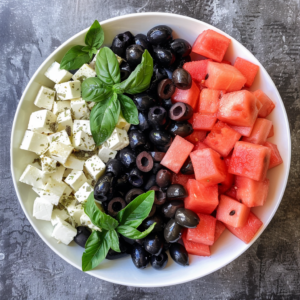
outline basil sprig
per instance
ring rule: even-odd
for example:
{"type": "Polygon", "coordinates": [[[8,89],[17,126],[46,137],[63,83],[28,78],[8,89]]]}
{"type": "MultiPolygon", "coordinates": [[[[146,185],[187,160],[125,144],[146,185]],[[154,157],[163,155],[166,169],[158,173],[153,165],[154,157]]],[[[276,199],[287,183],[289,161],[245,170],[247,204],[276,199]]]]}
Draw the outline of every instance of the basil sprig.
{"type": "Polygon", "coordinates": [[[113,218],[100,210],[95,203],[93,192],[92,191],[83,209],[88,216],[93,224],[101,229],[101,232],[97,231],[92,232],[85,245],[85,250],[82,257],[82,270],[87,271],[91,270],[99,265],[105,258],[110,248],[116,252],[120,252],[119,245],[119,240],[118,233],[130,239],[140,239],[145,237],[153,230],[155,223],[142,233],[137,228],[149,214],[154,202],[154,191],[148,191],[148,192],[140,195],[132,201],[123,209],[118,213],[116,219],[113,218]]]}
{"type": "Polygon", "coordinates": [[[96,19],[86,34],[85,38],[85,42],[86,46],[78,45],[74,46],[69,50],[67,52],[64,56],[62,60],[60,65],[60,69],[71,70],[79,69],[83,64],[88,63],[91,59],[93,55],[97,53],[97,49],[99,49],[103,43],[104,39],[104,34],[103,30],[101,26],[96,19]]]}

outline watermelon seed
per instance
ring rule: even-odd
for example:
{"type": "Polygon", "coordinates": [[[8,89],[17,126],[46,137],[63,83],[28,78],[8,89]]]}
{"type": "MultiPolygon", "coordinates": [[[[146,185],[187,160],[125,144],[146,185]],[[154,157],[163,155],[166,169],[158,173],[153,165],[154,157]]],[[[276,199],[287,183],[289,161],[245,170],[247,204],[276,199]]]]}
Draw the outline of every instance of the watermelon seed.
{"type": "Polygon", "coordinates": [[[208,79],[209,75],[210,74],[206,74],[205,79],[206,81],[208,79]]]}
{"type": "Polygon", "coordinates": [[[235,213],[235,210],[233,210],[229,213],[232,217],[235,213]]]}

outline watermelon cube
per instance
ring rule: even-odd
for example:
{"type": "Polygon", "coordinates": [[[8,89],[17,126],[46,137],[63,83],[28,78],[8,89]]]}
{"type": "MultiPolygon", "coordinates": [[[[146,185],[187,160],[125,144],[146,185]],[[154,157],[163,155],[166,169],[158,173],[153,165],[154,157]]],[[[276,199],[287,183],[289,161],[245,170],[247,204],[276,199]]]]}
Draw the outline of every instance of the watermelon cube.
{"type": "Polygon", "coordinates": [[[171,98],[172,102],[173,103],[182,102],[188,104],[195,110],[196,107],[199,99],[200,90],[199,89],[195,82],[193,80],[191,88],[187,90],[184,90],[176,88],[175,92],[174,93],[171,98]]]}
{"type": "Polygon", "coordinates": [[[198,107],[198,111],[200,114],[217,115],[220,99],[223,94],[225,94],[221,91],[217,90],[206,89],[203,89],[200,94],[200,99],[198,107]]]}
{"type": "Polygon", "coordinates": [[[216,222],[215,233],[215,241],[213,242],[216,242],[219,238],[226,228],[226,227],[221,221],[217,220],[216,222]]]}
{"type": "Polygon", "coordinates": [[[183,65],[183,69],[184,69],[191,74],[192,80],[198,83],[201,83],[205,78],[207,74],[207,67],[208,61],[212,61],[207,59],[206,59],[204,60],[188,62],[183,65]]]}
{"type": "Polygon", "coordinates": [[[267,198],[269,186],[269,179],[265,179],[264,181],[257,181],[244,177],[238,176],[237,175],[235,179],[236,193],[236,197],[240,202],[244,204],[248,207],[262,206],[265,202],[267,198]]]}
{"type": "Polygon", "coordinates": [[[194,145],[178,135],[177,135],[173,141],[170,147],[167,151],[165,155],[160,163],[162,165],[169,169],[175,173],[178,173],[182,167],[184,163],[193,149],[194,145]]]}
{"type": "Polygon", "coordinates": [[[231,65],[231,62],[226,60],[224,60],[220,63],[231,65]]]}
{"type": "Polygon", "coordinates": [[[228,170],[229,173],[242,176],[258,181],[262,181],[265,179],[267,171],[269,166],[271,153],[270,149],[264,146],[249,143],[240,141],[235,144],[235,145],[228,170]]]}
{"type": "Polygon", "coordinates": [[[265,143],[268,136],[270,132],[272,125],[272,121],[262,118],[257,118],[255,123],[254,124],[253,129],[249,137],[243,137],[243,141],[260,145],[262,145],[265,143]]]}
{"type": "MultiPolygon", "coordinates": [[[[232,187],[234,180],[234,178],[235,176],[227,171],[225,180],[222,182],[218,184],[219,194],[223,194],[232,187]]],[[[231,157],[227,157],[223,159],[227,168],[229,167],[231,159],[231,157]]]]}
{"type": "Polygon", "coordinates": [[[217,219],[212,216],[206,214],[198,213],[198,215],[200,219],[200,221],[196,228],[191,228],[187,229],[187,233],[186,238],[189,242],[190,241],[197,243],[201,243],[207,245],[213,245],[215,237],[215,232],[216,220],[217,219]]]}
{"type": "Polygon", "coordinates": [[[209,246],[204,244],[192,242],[193,241],[188,241],[186,237],[187,235],[187,231],[184,231],[183,235],[182,236],[183,243],[186,250],[189,254],[200,256],[209,256],[211,255],[210,248],[209,246]]]}
{"type": "Polygon", "coordinates": [[[180,173],[177,174],[173,173],[172,176],[172,184],[179,184],[185,187],[186,191],[187,189],[186,185],[190,179],[195,179],[195,178],[194,174],[189,175],[185,175],[180,173]]]}
{"type": "Polygon", "coordinates": [[[258,117],[265,118],[272,112],[275,107],[275,105],[273,101],[263,92],[260,90],[256,90],[258,91],[253,92],[254,95],[259,101],[262,105],[258,113],[258,117]]]}
{"type": "Polygon", "coordinates": [[[232,186],[232,187],[228,189],[225,193],[225,195],[233,199],[237,200],[236,193],[237,195],[237,188],[234,186],[232,186]]]}
{"type": "Polygon", "coordinates": [[[225,36],[213,30],[209,29],[204,31],[199,35],[194,43],[192,48],[192,52],[196,53],[219,62],[223,60],[225,53],[230,44],[231,40],[225,36]]]}
{"type": "Polygon", "coordinates": [[[193,120],[192,125],[194,130],[204,130],[208,131],[212,129],[217,120],[217,117],[212,115],[202,115],[199,113],[194,113],[193,116],[193,120]]]}
{"type": "Polygon", "coordinates": [[[205,144],[202,142],[197,142],[194,146],[194,147],[193,151],[200,150],[208,148],[211,148],[209,147],[205,144]]]}
{"type": "Polygon", "coordinates": [[[224,162],[219,155],[220,154],[210,148],[200,150],[193,151],[190,155],[194,169],[195,177],[199,182],[206,186],[211,186],[219,183],[225,180],[226,176],[226,167],[224,162]]]}
{"type": "Polygon", "coordinates": [[[193,211],[198,213],[202,213],[211,214],[215,210],[219,203],[218,196],[218,186],[214,185],[209,187],[204,186],[194,179],[190,179],[186,185],[186,189],[188,193],[188,197],[185,198],[184,202],[185,208],[193,211]]]}
{"type": "Polygon", "coordinates": [[[257,117],[258,111],[256,104],[257,100],[255,96],[250,92],[245,90],[235,92],[226,94],[221,98],[218,113],[218,119],[232,125],[241,126],[252,127],[257,117]]]}
{"type": "Polygon", "coordinates": [[[273,168],[283,163],[283,161],[276,144],[270,143],[271,142],[266,142],[265,141],[264,146],[267,147],[271,150],[271,154],[270,159],[269,169],[273,168]]]}
{"type": "Polygon", "coordinates": [[[233,148],[235,144],[241,137],[241,135],[225,123],[221,121],[220,121],[214,125],[211,131],[206,137],[203,142],[205,144],[214,150],[218,152],[221,156],[226,157],[227,157],[233,148]]]}
{"type": "Polygon", "coordinates": [[[198,130],[194,130],[192,134],[186,137],[185,138],[185,139],[194,144],[200,141],[203,141],[205,139],[207,132],[208,131],[198,130]]]}
{"type": "Polygon", "coordinates": [[[207,78],[205,81],[205,86],[210,89],[221,90],[225,90],[228,92],[240,91],[246,82],[246,78],[234,67],[230,65],[213,62],[208,62],[207,67],[207,78]]]}
{"type": "Polygon", "coordinates": [[[241,134],[243,136],[249,137],[252,131],[254,125],[253,123],[252,127],[237,126],[233,125],[228,125],[237,132],[241,134]]]}
{"type": "Polygon", "coordinates": [[[273,124],[270,130],[269,134],[267,138],[270,138],[274,136],[274,126],[273,124]]]}
{"type": "Polygon", "coordinates": [[[234,64],[235,69],[236,68],[244,75],[247,80],[245,84],[246,87],[251,87],[259,69],[259,66],[252,63],[242,58],[238,57],[237,58],[234,64]]]}
{"type": "Polygon", "coordinates": [[[250,211],[246,224],[242,227],[236,228],[232,226],[225,224],[228,230],[241,240],[247,244],[253,239],[255,235],[261,227],[263,223],[258,217],[251,212],[250,211]]]}
{"type": "Polygon", "coordinates": [[[218,205],[216,219],[228,225],[235,227],[240,227],[244,226],[248,218],[250,212],[250,208],[243,204],[227,196],[221,194],[220,198],[219,207],[218,205]]]}

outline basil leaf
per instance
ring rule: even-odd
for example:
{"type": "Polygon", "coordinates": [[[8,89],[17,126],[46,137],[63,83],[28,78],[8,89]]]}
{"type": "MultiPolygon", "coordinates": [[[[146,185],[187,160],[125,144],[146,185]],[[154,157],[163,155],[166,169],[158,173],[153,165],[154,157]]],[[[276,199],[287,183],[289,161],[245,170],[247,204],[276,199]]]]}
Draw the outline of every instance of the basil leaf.
{"type": "Polygon", "coordinates": [[[111,249],[117,252],[121,252],[119,246],[119,240],[117,232],[115,230],[111,230],[108,232],[108,236],[110,240],[110,245],[111,249]]]}
{"type": "Polygon", "coordinates": [[[114,91],[119,94],[125,92],[129,94],[135,94],[140,93],[144,91],[149,87],[151,79],[153,72],[153,60],[151,56],[147,50],[145,50],[143,54],[141,63],[139,64],[126,80],[114,86],[114,91]]]}
{"type": "Polygon", "coordinates": [[[104,39],[104,34],[103,30],[101,26],[97,20],[96,19],[89,29],[85,37],[85,44],[91,47],[96,47],[98,50],[103,43],[104,39]]]}
{"type": "Polygon", "coordinates": [[[81,85],[82,94],[82,98],[86,101],[88,101],[99,102],[107,99],[111,97],[113,93],[111,87],[105,85],[99,78],[95,77],[90,77],[83,81],[81,85]]]}
{"type": "Polygon", "coordinates": [[[98,103],[93,108],[90,115],[90,124],[93,137],[96,144],[98,146],[104,143],[111,135],[117,123],[120,112],[120,104],[117,98],[117,94],[115,93],[108,99],[98,103]]]}
{"type": "Polygon", "coordinates": [[[154,191],[149,191],[147,192],[142,194],[137,197],[126,206],[125,208],[118,212],[116,218],[119,222],[120,225],[124,225],[134,227],[132,228],[137,228],[142,222],[149,214],[152,208],[154,201],[155,196],[154,191]]]}
{"type": "Polygon", "coordinates": [[[89,196],[87,201],[84,206],[84,211],[88,216],[91,220],[93,224],[99,228],[107,230],[114,230],[118,225],[118,221],[100,210],[95,203],[94,197],[94,193],[92,191],[89,196]]]}
{"type": "Polygon", "coordinates": [[[82,65],[90,61],[90,57],[88,53],[82,50],[85,47],[83,46],[78,45],[71,48],[64,56],[60,64],[60,69],[71,70],[79,69],[82,65]]]}
{"type": "Polygon", "coordinates": [[[132,100],[132,99],[122,94],[119,94],[118,96],[119,102],[120,100],[121,109],[123,116],[127,122],[131,124],[138,125],[139,123],[138,115],[138,111],[136,106],[132,100]]]}
{"type": "Polygon", "coordinates": [[[97,231],[93,231],[89,238],[88,239],[85,245],[85,251],[82,256],[82,271],[87,271],[91,270],[96,267],[100,264],[100,262],[104,260],[110,248],[110,240],[108,237],[108,231],[104,230],[101,232],[97,231]]]}
{"type": "Polygon", "coordinates": [[[111,86],[120,82],[120,70],[118,61],[115,54],[114,54],[112,50],[107,47],[102,47],[104,48],[101,48],[97,56],[96,57],[96,68],[95,68],[97,75],[100,80],[106,84],[111,86]]]}
{"type": "Polygon", "coordinates": [[[156,223],[153,223],[148,229],[143,232],[141,232],[134,228],[129,226],[123,225],[117,227],[117,232],[126,237],[130,239],[141,239],[146,237],[153,229],[156,223]]]}

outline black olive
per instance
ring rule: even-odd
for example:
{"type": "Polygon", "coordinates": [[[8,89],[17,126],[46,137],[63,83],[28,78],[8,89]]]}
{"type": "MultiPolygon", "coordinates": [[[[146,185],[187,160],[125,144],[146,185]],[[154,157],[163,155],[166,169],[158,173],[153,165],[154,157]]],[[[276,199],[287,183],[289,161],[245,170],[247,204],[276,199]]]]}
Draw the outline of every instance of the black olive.
{"type": "Polygon", "coordinates": [[[131,185],[133,185],[135,187],[141,187],[143,185],[144,181],[144,176],[142,172],[137,168],[133,168],[129,173],[129,175],[128,179],[131,185]]]}
{"type": "Polygon", "coordinates": [[[145,131],[150,128],[150,123],[149,125],[148,119],[145,113],[143,112],[138,112],[138,116],[139,122],[138,126],[140,131],[145,131]]]}
{"type": "Polygon", "coordinates": [[[170,133],[175,136],[176,135],[178,135],[182,137],[185,137],[193,133],[193,129],[192,125],[188,122],[187,121],[183,121],[181,122],[172,122],[168,128],[167,128],[170,133]]]}
{"type": "Polygon", "coordinates": [[[136,130],[131,130],[128,135],[131,148],[134,149],[139,146],[142,146],[146,144],[146,138],[144,134],[140,131],[136,130]]]}
{"type": "Polygon", "coordinates": [[[183,57],[174,62],[175,63],[171,66],[176,65],[177,68],[183,68],[184,64],[188,62],[191,62],[192,61],[190,56],[187,56],[183,57]]]}
{"type": "Polygon", "coordinates": [[[173,243],[170,243],[164,242],[163,249],[165,251],[169,250],[169,249],[172,244],[173,243]]]}
{"type": "Polygon", "coordinates": [[[114,187],[120,194],[125,195],[128,191],[130,189],[130,185],[128,180],[128,176],[127,174],[123,174],[118,178],[117,179],[115,184],[114,187]]]}
{"type": "Polygon", "coordinates": [[[153,204],[150,212],[148,216],[148,217],[152,217],[156,212],[156,206],[157,205],[153,204]]]}
{"type": "Polygon", "coordinates": [[[159,67],[156,63],[153,68],[153,74],[152,76],[150,85],[147,91],[148,92],[155,95],[156,97],[157,93],[157,89],[159,82],[163,80],[168,78],[168,75],[164,69],[164,68],[159,67]]]}
{"type": "Polygon", "coordinates": [[[152,173],[156,175],[158,171],[162,169],[163,167],[164,169],[164,166],[157,162],[155,162],[152,170],[152,173]]]}
{"type": "Polygon", "coordinates": [[[172,184],[174,185],[170,185],[167,191],[167,196],[168,200],[179,200],[184,198],[188,196],[188,195],[185,189],[182,185],[178,184],[172,184]]]}
{"type": "Polygon", "coordinates": [[[146,268],[150,260],[150,255],[145,250],[142,246],[136,243],[137,244],[133,244],[132,247],[131,257],[134,264],[137,268],[141,268],[142,269],[146,268]]]}
{"type": "Polygon", "coordinates": [[[147,37],[149,41],[152,45],[156,45],[163,44],[172,39],[172,30],[169,26],[163,25],[159,25],[150,29],[147,34],[147,37]]]}
{"type": "Polygon", "coordinates": [[[144,191],[142,189],[134,188],[130,190],[129,190],[126,195],[125,198],[126,203],[128,204],[129,203],[133,200],[138,196],[144,193],[144,191]]]}
{"type": "Polygon", "coordinates": [[[153,223],[156,223],[152,231],[152,233],[159,232],[163,231],[164,227],[164,222],[161,216],[157,214],[155,214],[155,215],[146,219],[142,222],[141,227],[143,230],[147,230],[153,223]]]}
{"type": "Polygon", "coordinates": [[[152,233],[151,233],[146,237],[144,239],[144,247],[146,251],[152,255],[158,255],[162,252],[163,248],[163,243],[164,241],[162,236],[158,234],[152,233]]]}
{"type": "Polygon", "coordinates": [[[168,255],[164,252],[157,256],[152,256],[151,259],[151,265],[154,269],[159,270],[164,269],[168,262],[168,255]]]}
{"type": "Polygon", "coordinates": [[[175,69],[173,70],[172,66],[173,68],[173,65],[168,68],[164,68],[167,74],[169,79],[172,80],[173,72],[175,69]]]}
{"type": "Polygon", "coordinates": [[[116,216],[118,212],[124,208],[125,208],[126,204],[126,202],[120,197],[116,197],[118,198],[113,198],[108,204],[108,209],[107,207],[108,214],[114,217],[116,216]]]}
{"type": "Polygon", "coordinates": [[[153,186],[156,184],[156,176],[153,174],[151,174],[148,179],[144,187],[145,190],[147,191],[153,186]]]}
{"type": "Polygon", "coordinates": [[[110,260],[114,260],[122,258],[126,256],[131,253],[132,248],[131,244],[127,243],[124,238],[119,238],[119,246],[120,252],[117,252],[111,249],[109,250],[107,256],[106,254],[106,259],[110,260]]]}
{"type": "Polygon", "coordinates": [[[140,45],[133,44],[133,45],[128,46],[126,50],[126,59],[129,64],[132,68],[134,68],[142,61],[142,57],[144,50],[140,45]]]}
{"type": "Polygon", "coordinates": [[[157,92],[160,98],[165,99],[171,98],[175,91],[175,87],[172,80],[170,79],[164,79],[159,83],[157,88],[157,92]]]}
{"type": "Polygon", "coordinates": [[[175,57],[171,51],[169,50],[158,46],[153,49],[153,53],[154,59],[156,62],[162,66],[169,66],[175,61],[175,57]]]}
{"type": "Polygon", "coordinates": [[[163,99],[162,102],[162,106],[168,111],[170,110],[173,104],[171,98],[167,99],[163,99]]]}
{"type": "Polygon", "coordinates": [[[186,70],[181,68],[177,68],[173,73],[172,78],[174,84],[178,89],[185,90],[190,89],[192,85],[192,79],[190,74],[186,70]]]}
{"type": "Polygon", "coordinates": [[[189,259],[188,254],[186,250],[182,245],[178,243],[175,243],[170,246],[169,251],[170,255],[174,261],[180,265],[184,266],[188,266],[189,264],[189,259]]]}
{"type": "Polygon", "coordinates": [[[186,40],[182,39],[174,39],[170,44],[170,48],[173,53],[177,56],[182,57],[188,56],[191,52],[192,47],[191,46],[186,40]]]}
{"type": "Polygon", "coordinates": [[[144,93],[140,93],[142,94],[136,94],[133,98],[133,100],[136,105],[138,110],[143,112],[147,112],[148,111],[150,107],[154,106],[156,102],[152,97],[144,93]]]}
{"type": "Polygon", "coordinates": [[[163,187],[161,188],[167,187],[171,184],[172,178],[172,174],[169,170],[163,169],[159,171],[158,172],[156,176],[156,182],[158,186],[163,187]]]}
{"type": "Polygon", "coordinates": [[[146,35],[142,34],[137,34],[134,38],[134,39],[136,45],[140,45],[143,49],[147,49],[150,52],[152,52],[152,47],[148,40],[146,35]]]}
{"type": "Polygon", "coordinates": [[[154,128],[159,128],[165,124],[166,122],[167,113],[165,109],[164,108],[159,106],[155,106],[155,107],[150,108],[148,114],[148,123],[154,128]]]}
{"type": "Polygon", "coordinates": [[[112,44],[111,49],[114,53],[123,58],[125,58],[125,54],[126,48],[134,42],[134,38],[132,34],[128,31],[125,32],[120,34],[119,34],[114,38],[112,44]]]}
{"type": "Polygon", "coordinates": [[[134,240],[135,242],[136,243],[140,245],[143,246],[144,240],[145,239],[136,239],[134,240]]]}
{"type": "Polygon", "coordinates": [[[128,63],[124,61],[123,61],[120,66],[120,70],[121,82],[127,79],[130,75],[132,71],[132,70],[128,63]]]}
{"type": "Polygon", "coordinates": [[[150,151],[154,150],[154,147],[148,140],[145,145],[143,147],[144,149],[142,150],[150,151]]]}
{"type": "Polygon", "coordinates": [[[117,177],[121,174],[123,170],[123,166],[121,162],[119,160],[115,159],[111,159],[107,162],[106,167],[106,173],[111,173],[116,177],[117,177]]]}
{"type": "Polygon", "coordinates": [[[163,213],[166,218],[173,218],[175,215],[177,209],[185,207],[184,206],[184,202],[180,200],[176,200],[168,202],[163,205],[162,210],[163,213]]]}
{"type": "Polygon", "coordinates": [[[107,173],[109,174],[105,174],[99,178],[94,188],[94,198],[99,201],[102,202],[108,200],[108,196],[107,196],[110,190],[113,179],[113,177],[112,173],[107,173]]]}
{"type": "Polygon", "coordinates": [[[159,162],[164,158],[165,154],[164,152],[150,152],[150,154],[155,162],[159,162]]]}
{"type": "MultiPolygon", "coordinates": [[[[160,130],[152,130],[149,135],[150,142],[154,144],[156,146],[170,146],[172,141],[172,137],[168,132],[160,130]]],[[[163,151],[161,152],[165,152],[167,151],[163,151]]]]}
{"type": "Polygon", "coordinates": [[[75,237],[74,236],[74,241],[80,246],[84,248],[85,248],[85,246],[86,242],[91,234],[91,232],[87,227],[83,226],[79,226],[75,229],[77,229],[77,233],[75,237]]]}
{"type": "Polygon", "coordinates": [[[200,219],[198,215],[194,212],[190,210],[183,208],[178,208],[175,214],[175,220],[177,223],[183,227],[188,228],[196,228],[200,221],[200,219]]]}
{"type": "Polygon", "coordinates": [[[153,166],[153,159],[151,155],[148,152],[144,151],[137,156],[136,161],[137,168],[143,172],[148,172],[152,170],[153,166]]]}
{"type": "Polygon", "coordinates": [[[120,151],[118,157],[118,158],[122,163],[125,167],[129,168],[134,166],[136,162],[136,156],[133,151],[129,148],[125,148],[121,150],[120,151]]]}
{"type": "Polygon", "coordinates": [[[183,165],[180,171],[182,174],[189,175],[194,174],[194,170],[191,159],[190,158],[189,156],[183,165]]]}
{"type": "Polygon", "coordinates": [[[183,230],[182,226],[177,223],[176,222],[174,219],[170,219],[166,225],[166,226],[164,229],[164,237],[167,243],[168,242],[173,243],[177,241],[181,238],[183,230]]]}
{"type": "Polygon", "coordinates": [[[154,190],[155,192],[155,197],[154,204],[158,205],[159,206],[164,204],[166,200],[166,193],[162,192],[158,186],[153,186],[148,190],[154,190]]]}
{"type": "Polygon", "coordinates": [[[180,102],[178,102],[173,105],[172,106],[169,112],[169,118],[175,121],[182,121],[190,119],[193,115],[193,109],[190,105],[180,102]]]}
{"type": "MultiPolygon", "coordinates": [[[[121,235],[120,239],[123,239],[127,244],[132,245],[135,243],[135,240],[127,238],[128,237],[122,236],[121,235]]],[[[129,255],[131,252],[131,247],[130,250],[129,255]]]]}

